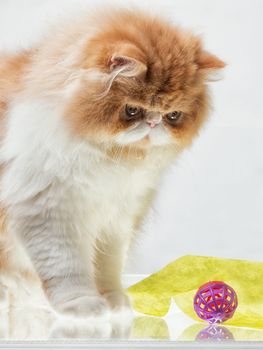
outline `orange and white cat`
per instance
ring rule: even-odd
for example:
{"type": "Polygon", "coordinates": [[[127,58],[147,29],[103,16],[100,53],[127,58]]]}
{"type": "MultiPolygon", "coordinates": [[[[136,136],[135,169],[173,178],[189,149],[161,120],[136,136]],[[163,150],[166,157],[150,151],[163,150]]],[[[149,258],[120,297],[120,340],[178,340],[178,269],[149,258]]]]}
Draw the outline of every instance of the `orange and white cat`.
{"type": "Polygon", "coordinates": [[[95,19],[85,15],[74,26],[67,22],[31,49],[12,56],[1,54],[0,59],[0,90],[1,240],[0,267],[2,272],[18,270],[29,275],[29,271],[35,271],[39,277],[50,302],[57,311],[80,316],[106,314],[111,308],[117,309],[129,303],[121,287],[121,273],[129,247],[137,233],[156,192],[162,174],[182,150],[190,144],[207,118],[209,103],[207,83],[210,73],[225,67],[222,61],[204,50],[199,37],[168,24],[164,20],[152,17],[137,11],[113,10],[107,14],[99,14],[95,19]]]}

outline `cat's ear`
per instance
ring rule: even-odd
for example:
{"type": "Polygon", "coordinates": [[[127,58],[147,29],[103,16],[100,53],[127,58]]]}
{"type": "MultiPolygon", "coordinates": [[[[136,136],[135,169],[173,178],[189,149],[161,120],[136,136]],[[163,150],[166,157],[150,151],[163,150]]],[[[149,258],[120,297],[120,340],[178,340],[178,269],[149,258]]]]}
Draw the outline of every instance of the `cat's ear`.
{"type": "Polygon", "coordinates": [[[108,63],[108,66],[111,73],[117,72],[116,73],[116,75],[128,77],[134,77],[140,75],[145,72],[146,72],[147,68],[145,64],[142,62],[134,58],[128,56],[115,54],[110,59],[108,63]]]}
{"type": "Polygon", "coordinates": [[[199,69],[205,73],[207,77],[207,80],[211,81],[220,79],[220,71],[226,66],[225,62],[224,62],[216,56],[206,51],[202,51],[199,56],[197,60],[197,62],[199,69]]]}

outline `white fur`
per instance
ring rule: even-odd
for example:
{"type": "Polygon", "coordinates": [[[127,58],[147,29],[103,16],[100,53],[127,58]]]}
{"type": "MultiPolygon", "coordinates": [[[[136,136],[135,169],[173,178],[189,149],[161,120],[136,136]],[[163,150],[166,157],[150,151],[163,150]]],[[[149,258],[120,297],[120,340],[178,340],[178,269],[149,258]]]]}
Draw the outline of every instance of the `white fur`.
{"type": "MultiPolygon", "coordinates": [[[[95,286],[95,274],[93,262],[97,238],[107,243],[102,260],[105,265],[104,276],[100,276],[105,291],[120,290],[120,275],[123,260],[128,249],[133,233],[132,215],[140,210],[142,197],[150,190],[155,188],[164,165],[163,157],[149,154],[141,165],[136,167],[106,158],[106,156],[87,141],[72,136],[64,123],[60,106],[42,99],[34,100],[27,98],[20,98],[15,101],[7,116],[7,132],[0,151],[1,164],[7,164],[1,183],[1,199],[8,208],[9,223],[8,230],[11,235],[16,235],[25,248],[42,280],[46,283],[51,303],[60,311],[83,315],[91,313],[100,315],[106,307],[103,299],[99,296],[95,286]]],[[[23,255],[19,253],[19,266],[23,255]]],[[[28,262],[25,254],[24,262],[28,267],[28,262]]],[[[157,129],[150,132],[158,133],[157,129]]]]}
{"type": "Polygon", "coordinates": [[[168,130],[166,130],[162,122],[157,125],[152,129],[144,120],[136,124],[129,129],[121,132],[114,138],[116,142],[122,145],[127,145],[133,142],[136,142],[141,140],[147,136],[149,136],[151,145],[157,146],[158,145],[165,145],[169,144],[174,141],[171,137],[168,130]]]}

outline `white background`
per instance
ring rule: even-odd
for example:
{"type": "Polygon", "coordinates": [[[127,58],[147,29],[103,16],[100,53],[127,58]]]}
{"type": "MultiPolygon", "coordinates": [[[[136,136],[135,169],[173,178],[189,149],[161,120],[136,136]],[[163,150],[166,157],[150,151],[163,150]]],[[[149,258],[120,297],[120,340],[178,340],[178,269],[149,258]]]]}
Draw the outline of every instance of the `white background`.
{"type": "MultiPolygon", "coordinates": [[[[222,81],[213,83],[214,111],[211,115],[211,119],[191,149],[185,152],[168,173],[164,180],[152,212],[130,259],[128,271],[136,273],[151,273],[184,254],[192,254],[263,260],[263,79],[263,0],[134,0],[129,3],[166,14],[170,20],[203,35],[206,48],[227,62],[228,66],[222,81]]],[[[103,1],[79,0],[0,0],[0,49],[11,50],[26,47],[38,38],[52,22],[70,13],[77,12],[83,7],[98,5],[103,1]]],[[[127,0],[111,0],[106,3],[128,5],[127,0]]]]}

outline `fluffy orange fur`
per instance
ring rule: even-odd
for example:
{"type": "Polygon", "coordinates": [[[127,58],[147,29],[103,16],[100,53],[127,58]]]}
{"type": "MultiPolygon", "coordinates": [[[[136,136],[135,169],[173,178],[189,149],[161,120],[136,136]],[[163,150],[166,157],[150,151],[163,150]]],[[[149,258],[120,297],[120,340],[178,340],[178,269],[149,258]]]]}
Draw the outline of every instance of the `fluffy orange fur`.
{"type": "Polygon", "coordinates": [[[25,67],[29,64],[30,58],[29,53],[23,52],[16,55],[0,55],[0,126],[1,124],[0,133],[0,139],[4,132],[4,115],[7,110],[8,106],[11,101],[16,91],[18,91],[21,86],[22,79],[24,72],[25,67]]]}
{"type": "MultiPolygon", "coordinates": [[[[109,136],[113,135],[131,125],[118,118],[125,104],[137,105],[147,109],[155,110],[166,113],[176,110],[183,111],[185,116],[183,123],[170,130],[183,147],[187,146],[192,140],[205,120],[209,105],[209,100],[206,83],[210,72],[224,67],[224,63],[215,56],[208,53],[203,49],[201,39],[188,32],[184,31],[157,18],[147,16],[142,13],[122,10],[113,12],[110,16],[100,15],[100,22],[95,25],[96,29],[94,35],[86,40],[77,53],[71,68],[84,71],[95,68],[106,74],[110,72],[110,64],[113,56],[124,56],[131,57],[145,67],[136,77],[120,77],[114,81],[109,92],[104,98],[98,99],[98,93],[102,91],[103,85],[97,81],[83,80],[78,88],[68,102],[65,111],[65,116],[68,120],[74,132],[80,135],[87,135],[96,142],[96,135],[104,133],[109,136]]],[[[31,87],[27,86],[28,94],[40,89],[51,91],[63,88],[68,81],[67,72],[53,66],[67,52],[77,50],[72,43],[79,41],[85,32],[85,21],[80,21],[80,25],[66,33],[58,42],[49,38],[42,41],[34,50],[12,57],[3,57],[0,61],[0,116],[6,110],[11,94],[18,89],[25,73],[30,77],[31,87]],[[53,80],[48,78],[54,71],[53,80]]],[[[149,140],[145,140],[132,146],[136,148],[147,145],[149,140]]],[[[134,151],[129,147],[130,155],[134,151]]]]}
{"type": "MultiPolygon", "coordinates": [[[[69,103],[67,115],[74,130],[82,135],[103,130],[107,133],[114,134],[130,126],[119,118],[122,106],[126,104],[140,106],[145,109],[155,110],[164,113],[168,113],[175,110],[183,111],[185,116],[184,121],[175,128],[170,129],[183,148],[190,144],[206,117],[209,104],[206,83],[207,79],[210,72],[224,67],[224,63],[219,59],[203,50],[200,38],[174,27],[159,19],[149,17],[139,13],[129,12],[117,12],[112,17],[102,18],[99,31],[88,42],[78,64],[84,69],[97,68],[105,73],[109,72],[111,59],[115,56],[131,57],[142,64],[142,72],[134,78],[127,77],[116,80],[108,94],[102,99],[98,101],[96,93],[101,87],[94,83],[94,89],[90,89],[90,81],[80,87],[73,100],[69,103]],[[88,111],[93,110],[92,117],[87,119],[88,111]]],[[[143,145],[147,144],[147,140],[143,140],[143,145]]],[[[138,143],[133,147],[139,147],[138,143]]]]}

